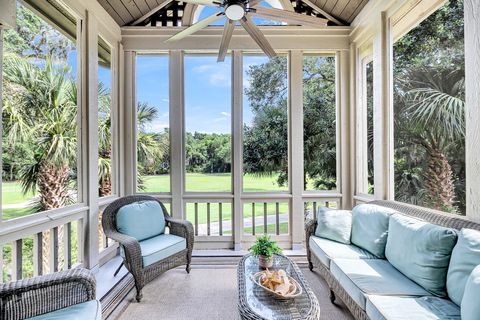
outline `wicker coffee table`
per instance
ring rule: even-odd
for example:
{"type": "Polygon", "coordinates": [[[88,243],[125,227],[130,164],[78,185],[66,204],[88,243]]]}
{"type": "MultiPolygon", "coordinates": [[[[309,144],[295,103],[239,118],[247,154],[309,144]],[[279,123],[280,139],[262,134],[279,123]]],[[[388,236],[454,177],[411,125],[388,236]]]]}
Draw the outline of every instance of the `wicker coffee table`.
{"type": "Polygon", "coordinates": [[[257,258],[250,255],[245,255],[239,263],[237,269],[239,297],[238,295],[238,303],[239,315],[241,319],[276,319],[280,320],[295,319],[320,319],[320,309],[318,301],[315,295],[306,282],[300,270],[296,264],[287,257],[279,255],[275,255],[272,270],[283,269],[302,286],[303,292],[299,297],[291,300],[280,300],[276,299],[270,294],[258,286],[251,280],[251,276],[260,271],[257,258]]]}

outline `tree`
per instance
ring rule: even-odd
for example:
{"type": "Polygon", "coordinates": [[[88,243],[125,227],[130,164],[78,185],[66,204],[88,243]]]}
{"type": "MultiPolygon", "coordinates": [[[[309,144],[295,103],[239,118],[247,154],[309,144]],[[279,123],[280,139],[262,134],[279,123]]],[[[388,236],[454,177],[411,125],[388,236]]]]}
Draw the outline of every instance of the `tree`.
{"type": "Polygon", "coordinates": [[[72,79],[69,67],[65,65],[55,65],[48,57],[44,66],[34,64],[15,55],[9,54],[4,57],[4,74],[5,82],[4,87],[16,93],[11,96],[5,96],[5,105],[9,106],[4,113],[5,137],[14,144],[18,142],[29,142],[33,151],[33,157],[20,173],[24,192],[39,191],[39,206],[41,210],[48,210],[65,206],[69,201],[70,196],[69,189],[70,178],[76,166],[77,136],[77,119],[76,88],[72,79]]]}
{"type": "Polygon", "coordinates": [[[394,76],[395,166],[395,189],[396,199],[451,212],[465,212],[465,155],[464,137],[465,131],[464,88],[463,1],[451,0],[400,39],[394,44],[394,76]]]}

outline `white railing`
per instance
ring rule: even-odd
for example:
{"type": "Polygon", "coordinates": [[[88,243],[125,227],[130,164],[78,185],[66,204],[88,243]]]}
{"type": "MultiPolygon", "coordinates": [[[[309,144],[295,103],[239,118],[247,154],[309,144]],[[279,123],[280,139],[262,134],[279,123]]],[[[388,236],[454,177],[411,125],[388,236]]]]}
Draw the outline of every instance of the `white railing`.
{"type": "Polygon", "coordinates": [[[86,210],[58,219],[38,224],[22,230],[10,230],[0,234],[2,254],[0,258],[0,266],[1,282],[7,282],[69,269],[82,265],[83,260],[84,236],[85,232],[86,210]]]}

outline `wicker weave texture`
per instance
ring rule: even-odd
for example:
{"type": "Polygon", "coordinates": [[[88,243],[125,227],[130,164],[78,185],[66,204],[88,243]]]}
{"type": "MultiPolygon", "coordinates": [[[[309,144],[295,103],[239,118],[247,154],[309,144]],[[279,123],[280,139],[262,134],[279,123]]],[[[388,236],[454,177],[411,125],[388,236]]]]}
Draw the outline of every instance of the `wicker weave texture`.
{"type": "Polygon", "coordinates": [[[281,268],[285,270],[303,287],[303,294],[291,300],[278,300],[273,297],[254,284],[250,277],[255,273],[259,271],[258,262],[249,254],[243,257],[239,263],[237,268],[238,288],[238,310],[241,319],[255,320],[262,319],[291,320],[303,319],[304,320],[315,320],[320,318],[320,307],[317,298],[310,288],[298,266],[286,256],[275,256],[274,264],[273,268],[281,268]],[[262,310],[256,313],[255,309],[262,310]],[[253,258],[256,262],[251,262],[253,258]]]}
{"type": "MultiPolygon", "coordinates": [[[[459,230],[466,228],[474,229],[480,231],[480,224],[476,223],[458,215],[445,213],[435,210],[392,201],[380,200],[369,202],[369,203],[393,209],[404,215],[410,216],[438,225],[459,230]]],[[[353,300],[349,294],[332,275],[329,269],[325,267],[310,249],[309,244],[309,240],[310,236],[314,235],[317,223],[313,220],[309,220],[306,224],[305,228],[307,255],[310,271],[314,268],[318,268],[318,270],[329,286],[331,290],[337,298],[341,299],[353,315],[355,319],[362,320],[368,320],[369,318],[364,310],[353,300]]]]}
{"type": "Polygon", "coordinates": [[[95,293],[96,283],[93,274],[89,270],[81,268],[77,268],[69,270],[17,281],[4,284],[0,284],[0,319],[5,320],[18,320],[32,317],[55,311],[67,307],[95,299],[95,293]]]}
{"type": "Polygon", "coordinates": [[[155,278],[163,272],[181,265],[186,265],[186,272],[190,271],[191,258],[194,242],[194,232],[192,224],[188,221],[173,219],[169,214],[163,203],[159,200],[151,196],[145,195],[134,195],[121,198],[113,202],[104,210],[102,218],[102,225],[106,236],[118,242],[124,249],[125,254],[124,259],[125,266],[134,277],[137,294],[136,298],[139,302],[142,297],[142,289],[147,283],[155,278]],[[119,209],[124,206],[138,201],[157,201],[160,205],[164,213],[166,224],[170,231],[170,234],[185,238],[187,243],[187,248],[177,253],[144,268],[142,256],[139,242],[134,238],[119,232],[116,228],[116,215],[119,209]]]}

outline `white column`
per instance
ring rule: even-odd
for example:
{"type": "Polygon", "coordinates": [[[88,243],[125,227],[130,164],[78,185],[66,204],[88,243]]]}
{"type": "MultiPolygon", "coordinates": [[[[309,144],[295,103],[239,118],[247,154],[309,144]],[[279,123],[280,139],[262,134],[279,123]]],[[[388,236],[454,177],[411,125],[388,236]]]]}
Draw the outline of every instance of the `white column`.
{"type": "Polygon", "coordinates": [[[184,81],[183,52],[178,50],[170,51],[169,68],[169,84],[170,100],[169,104],[170,120],[171,172],[171,187],[172,197],[171,210],[173,217],[180,219],[185,218],[184,213],[183,196],[185,176],[184,175],[184,96],[184,81]]]}
{"type": "Polygon", "coordinates": [[[123,154],[122,170],[124,174],[122,181],[124,182],[123,191],[122,195],[131,195],[135,193],[137,185],[136,180],[136,98],[135,91],[136,85],[135,66],[136,56],[135,52],[129,51],[125,51],[123,57],[124,62],[123,65],[124,67],[123,78],[128,81],[123,81],[124,85],[124,98],[121,105],[122,106],[122,110],[121,114],[123,127],[120,131],[120,153],[123,154]]]}
{"type": "Polygon", "coordinates": [[[232,159],[233,181],[232,191],[234,196],[233,201],[233,222],[234,250],[242,250],[243,222],[243,204],[241,200],[243,181],[243,60],[241,51],[233,51],[232,54],[232,147],[232,159]]]}
{"type": "Polygon", "coordinates": [[[87,100],[88,110],[86,114],[87,124],[86,128],[87,135],[87,139],[82,141],[83,147],[87,154],[87,161],[83,168],[86,172],[87,176],[86,184],[87,188],[87,201],[89,209],[88,213],[87,232],[86,240],[84,245],[85,249],[85,266],[91,269],[98,265],[98,251],[99,246],[98,227],[99,208],[98,199],[98,48],[98,29],[97,22],[92,14],[87,14],[87,60],[87,86],[88,93],[87,100]]]}
{"type": "Polygon", "coordinates": [[[480,59],[480,7],[477,0],[464,0],[465,34],[465,64],[466,108],[466,196],[467,204],[466,213],[468,218],[480,223],[480,148],[478,148],[480,141],[480,59]]]}
{"type": "Polygon", "coordinates": [[[394,199],[394,195],[393,140],[393,124],[392,63],[393,59],[392,52],[392,43],[389,22],[386,12],[382,12],[379,18],[379,23],[374,24],[380,27],[375,34],[373,46],[373,70],[374,120],[374,173],[375,199],[394,199]]]}
{"type": "Polygon", "coordinates": [[[352,182],[353,178],[350,166],[351,156],[351,142],[350,137],[351,126],[350,117],[350,94],[349,51],[340,51],[337,55],[337,89],[337,98],[338,102],[337,113],[337,133],[339,136],[337,139],[337,156],[340,156],[336,163],[339,163],[339,170],[337,173],[337,184],[340,188],[342,195],[342,208],[350,209],[352,205],[353,193],[352,182]]]}
{"type": "Polygon", "coordinates": [[[304,209],[302,195],[304,188],[303,139],[303,55],[302,51],[296,50],[291,50],[289,56],[288,63],[289,85],[289,106],[288,104],[289,115],[289,181],[292,198],[290,210],[291,222],[292,250],[303,250],[304,232],[304,209]]]}

